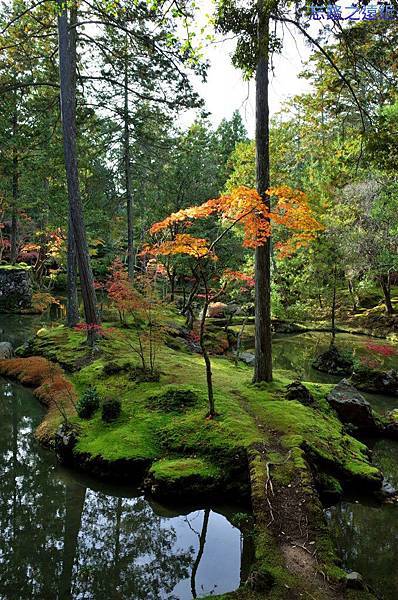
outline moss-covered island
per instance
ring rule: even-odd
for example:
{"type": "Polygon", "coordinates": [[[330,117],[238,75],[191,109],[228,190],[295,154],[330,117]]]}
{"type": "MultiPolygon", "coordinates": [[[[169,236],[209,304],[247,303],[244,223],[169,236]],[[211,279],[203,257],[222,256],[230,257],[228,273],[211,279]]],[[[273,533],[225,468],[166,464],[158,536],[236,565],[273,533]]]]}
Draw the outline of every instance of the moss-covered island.
{"type": "MultiPolygon", "coordinates": [[[[203,356],[189,351],[177,325],[170,326],[167,342],[158,349],[160,371],[148,382],[131,350],[114,343],[111,326],[107,323],[95,353],[87,347],[84,333],[61,326],[42,330],[18,352],[18,358],[0,361],[0,373],[33,387],[37,396],[49,409],[36,434],[42,443],[56,450],[59,458],[98,476],[117,479],[127,483],[142,482],[147,493],[163,500],[204,502],[209,499],[238,499],[254,511],[255,561],[247,584],[234,593],[219,597],[243,599],[278,598],[372,598],[368,591],[348,589],[345,573],[339,566],[324,520],[320,496],[327,494],[336,497],[349,488],[373,490],[381,487],[382,474],[372,465],[367,447],[348,433],[325,399],[331,385],[305,384],[315,401],[310,406],[286,397],[286,387],[291,381],[287,372],[276,372],[272,384],[251,384],[251,369],[245,365],[236,366],[228,357],[212,357],[217,417],[206,419],[207,405],[203,356]],[[83,395],[94,389],[99,402],[82,418],[75,412],[83,395]]],[[[124,335],[133,339],[136,334],[133,329],[125,329],[124,335]]]]}

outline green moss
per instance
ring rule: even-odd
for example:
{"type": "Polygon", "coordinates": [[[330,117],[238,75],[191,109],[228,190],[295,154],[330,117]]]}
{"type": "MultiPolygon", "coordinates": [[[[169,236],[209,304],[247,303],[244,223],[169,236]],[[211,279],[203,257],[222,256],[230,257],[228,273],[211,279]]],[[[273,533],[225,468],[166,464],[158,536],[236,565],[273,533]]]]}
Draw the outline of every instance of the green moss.
{"type": "Polygon", "coordinates": [[[30,266],[25,263],[19,263],[17,264],[12,265],[10,264],[0,265],[0,270],[3,271],[29,271],[31,270],[31,266],[30,266]]]}
{"type": "Polygon", "coordinates": [[[221,475],[221,471],[217,466],[202,458],[191,458],[186,458],[162,459],[155,462],[150,469],[149,473],[156,479],[160,480],[164,479],[179,480],[189,477],[196,476],[203,478],[211,478],[218,479],[221,475]]]}

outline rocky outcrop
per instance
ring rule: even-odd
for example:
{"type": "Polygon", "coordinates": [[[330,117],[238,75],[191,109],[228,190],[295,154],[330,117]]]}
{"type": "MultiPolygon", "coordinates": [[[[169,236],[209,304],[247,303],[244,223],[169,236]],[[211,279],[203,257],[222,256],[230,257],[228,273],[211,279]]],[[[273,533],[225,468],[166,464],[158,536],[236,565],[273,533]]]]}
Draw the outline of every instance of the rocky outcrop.
{"type": "Polygon", "coordinates": [[[315,399],[307,388],[299,381],[295,380],[290,384],[286,387],[286,400],[296,400],[302,404],[308,406],[315,405],[315,399]]]}
{"type": "Polygon", "coordinates": [[[385,395],[398,396],[398,371],[393,369],[385,371],[365,368],[360,369],[355,371],[351,377],[351,383],[360,390],[385,395]]]}
{"type": "Polygon", "coordinates": [[[0,266],[0,312],[22,312],[31,307],[33,290],[30,274],[28,269],[21,267],[0,266]]]}
{"type": "Polygon", "coordinates": [[[12,344],[9,342],[0,342],[0,360],[12,358],[14,354],[12,344]]]}
{"type": "Polygon", "coordinates": [[[351,374],[353,370],[353,362],[351,358],[341,353],[335,345],[331,345],[327,351],[321,354],[313,361],[312,365],[316,370],[333,375],[345,376],[351,374]]]}
{"type": "Polygon", "coordinates": [[[343,378],[333,389],[327,397],[329,403],[337,413],[342,422],[353,425],[360,433],[371,434],[381,433],[383,428],[376,415],[375,416],[369,403],[355,387],[347,380],[343,378]]]}

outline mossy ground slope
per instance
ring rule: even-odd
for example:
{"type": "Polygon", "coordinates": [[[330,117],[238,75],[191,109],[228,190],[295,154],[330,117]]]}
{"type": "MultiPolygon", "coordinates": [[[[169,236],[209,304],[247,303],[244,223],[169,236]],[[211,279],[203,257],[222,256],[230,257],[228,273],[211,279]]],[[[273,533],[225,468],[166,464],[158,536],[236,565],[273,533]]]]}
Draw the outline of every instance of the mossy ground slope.
{"type": "MultiPolygon", "coordinates": [[[[100,341],[99,352],[90,357],[83,334],[60,326],[41,331],[25,350],[29,354],[41,354],[63,365],[69,371],[68,376],[79,396],[89,386],[95,386],[101,398],[118,398],[121,402],[121,415],[112,423],[104,423],[99,410],[91,419],[82,420],[71,410],[70,419],[78,427],[79,437],[75,450],[76,454],[115,464],[121,460],[147,464],[147,474],[152,490],[204,492],[246,494],[251,485],[252,501],[258,495],[256,522],[256,571],[259,576],[261,592],[247,588],[227,596],[231,598],[297,598],[308,589],[308,577],[285,567],[289,557],[277,539],[278,521],[269,528],[269,509],[265,504],[266,491],[271,478],[275,495],[275,509],[281,516],[285,509],[295,513],[294,498],[285,506],[286,491],[293,489],[302,495],[306,518],[312,521],[307,533],[316,539],[317,555],[310,567],[315,578],[310,585],[311,593],[319,587],[316,599],[345,597],[333,587],[318,585],[317,572],[321,572],[337,583],[345,574],[334,566],[335,556],[322,520],[321,506],[313,485],[313,474],[308,462],[317,470],[324,468],[344,484],[348,481],[373,485],[381,480],[379,472],[370,462],[366,446],[346,433],[325,399],[330,385],[306,384],[316,400],[314,407],[304,406],[297,401],[285,399],[284,388],[291,380],[288,373],[276,372],[272,384],[254,386],[251,382],[251,369],[244,365],[237,366],[226,357],[212,357],[217,417],[211,421],[205,418],[207,411],[205,372],[202,357],[176,344],[174,349],[164,345],[159,350],[157,358],[161,377],[157,382],[143,382],[136,376],[139,365],[131,350],[106,338],[100,341]],[[179,408],[156,400],[167,392],[178,389],[197,399],[179,408]]],[[[45,431],[55,432],[63,418],[54,411],[49,411],[45,431]]],[[[135,337],[133,330],[125,330],[125,335],[135,337]]],[[[290,537],[289,548],[295,546],[290,537]]]]}
{"type": "MultiPolygon", "coordinates": [[[[277,432],[283,447],[290,450],[297,466],[302,463],[304,450],[311,453],[320,463],[334,465],[344,474],[365,479],[379,478],[377,469],[370,464],[366,446],[345,433],[342,425],[324,399],[332,386],[306,383],[316,400],[315,408],[304,406],[298,402],[284,399],[284,388],[291,380],[287,372],[276,372],[272,384],[251,385],[251,369],[244,365],[237,366],[226,357],[212,357],[212,363],[217,411],[220,415],[214,420],[205,420],[207,408],[205,374],[202,356],[198,354],[184,352],[164,346],[159,350],[158,363],[160,370],[160,382],[139,382],[131,374],[139,365],[131,351],[116,348],[106,340],[101,342],[102,349],[97,358],[85,366],[88,352],[83,334],[61,326],[47,330],[42,330],[29,350],[41,354],[63,365],[82,365],[79,370],[71,372],[69,376],[79,395],[90,385],[95,386],[100,396],[118,398],[122,404],[122,415],[112,424],[103,423],[99,411],[90,421],[72,417],[81,429],[78,450],[112,460],[123,458],[144,458],[151,459],[199,456],[216,461],[232,455],[234,451],[248,448],[257,443],[267,441],[268,432],[277,432]],[[152,398],[174,388],[195,392],[199,401],[181,411],[165,411],[151,402],[152,398]],[[121,366],[120,372],[109,375],[106,366],[110,362],[121,366]],[[259,429],[257,418],[267,427],[259,429]]],[[[52,415],[54,429],[61,422],[52,415]]]]}

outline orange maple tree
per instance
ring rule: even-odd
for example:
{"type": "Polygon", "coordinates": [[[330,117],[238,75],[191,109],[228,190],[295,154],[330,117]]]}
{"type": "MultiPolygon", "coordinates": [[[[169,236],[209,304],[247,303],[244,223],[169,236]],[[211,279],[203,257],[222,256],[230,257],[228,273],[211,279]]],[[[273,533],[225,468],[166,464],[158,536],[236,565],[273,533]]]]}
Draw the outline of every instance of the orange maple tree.
{"type": "Polygon", "coordinates": [[[236,188],[229,194],[222,195],[218,198],[209,200],[198,206],[186,208],[170,215],[163,220],[154,224],[149,231],[153,235],[165,232],[168,238],[145,248],[146,252],[153,255],[185,254],[199,258],[211,255],[215,257],[213,250],[220,238],[237,224],[242,224],[244,231],[243,247],[251,248],[261,246],[272,233],[273,224],[280,225],[293,232],[286,244],[278,244],[277,248],[285,257],[299,248],[308,244],[323,227],[315,218],[309,204],[309,199],[303,192],[284,186],[269,189],[268,194],[275,198],[272,210],[268,210],[261,197],[255,189],[240,186],[236,188]],[[176,226],[181,225],[186,228],[195,220],[211,216],[218,215],[225,223],[226,227],[217,239],[210,243],[202,238],[197,238],[187,233],[176,233],[176,226]]]}
{"type": "Polygon", "coordinates": [[[253,249],[264,244],[271,235],[273,225],[282,226],[292,232],[287,242],[278,244],[277,249],[285,256],[308,244],[323,227],[315,218],[311,210],[308,197],[302,192],[286,186],[271,188],[266,192],[274,199],[271,211],[264,203],[262,198],[255,189],[241,186],[236,188],[229,194],[222,195],[218,198],[211,199],[198,206],[188,207],[170,215],[150,228],[150,233],[155,236],[161,235],[160,240],[144,248],[144,253],[156,256],[169,256],[182,254],[196,258],[196,267],[193,271],[197,280],[195,290],[202,282],[204,289],[204,302],[200,327],[200,345],[205,363],[209,408],[208,418],[212,418],[216,415],[215,408],[210,358],[206,347],[204,334],[206,314],[210,303],[224,292],[230,276],[226,272],[222,288],[216,293],[210,290],[208,275],[202,263],[207,259],[217,260],[215,249],[220,240],[234,227],[239,224],[244,228],[243,246],[253,249]],[[222,232],[212,241],[196,237],[185,231],[196,220],[206,218],[213,215],[219,217],[224,225],[222,232]],[[184,232],[180,232],[181,226],[184,232]]]}

